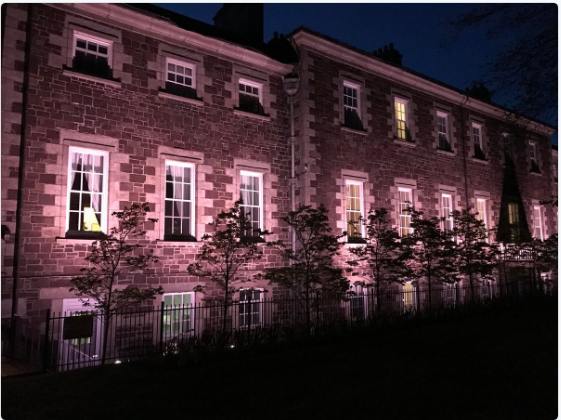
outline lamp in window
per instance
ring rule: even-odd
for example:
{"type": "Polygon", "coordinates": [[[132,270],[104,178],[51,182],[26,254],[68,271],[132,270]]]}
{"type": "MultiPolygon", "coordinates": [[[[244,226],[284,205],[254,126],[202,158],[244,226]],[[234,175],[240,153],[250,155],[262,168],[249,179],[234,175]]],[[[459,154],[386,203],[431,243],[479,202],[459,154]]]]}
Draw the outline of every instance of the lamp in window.
{"type": "Polygon", "coordinates": [[[88,231],[97,232],[101,231],[99,222],[93,208],[91,207],[86,207],[84,208],[84,212],[83,223],[84,231],[88,231]]]}

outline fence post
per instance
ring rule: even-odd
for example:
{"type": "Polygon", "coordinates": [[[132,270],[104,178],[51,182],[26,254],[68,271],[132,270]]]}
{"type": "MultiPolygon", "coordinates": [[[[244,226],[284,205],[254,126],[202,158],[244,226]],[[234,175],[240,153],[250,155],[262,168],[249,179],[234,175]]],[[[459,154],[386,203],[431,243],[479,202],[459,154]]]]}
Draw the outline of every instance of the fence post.
{"type": "Polygon", "coordinates": [[[43,354],[43,370],[45,373],[48,369],[49,365],[49,334],[50,330],[49,325],[50,327],[50,308],[48,308],[46,314],[46,319],[45,336],[43,354]]]}
{"type": "Polygon", "coordinates": [[[164,343],[163,344],[164,330],[164,301],[162,301],[161,305],[160,324],[160,353],[163,353],[164,343]]]}

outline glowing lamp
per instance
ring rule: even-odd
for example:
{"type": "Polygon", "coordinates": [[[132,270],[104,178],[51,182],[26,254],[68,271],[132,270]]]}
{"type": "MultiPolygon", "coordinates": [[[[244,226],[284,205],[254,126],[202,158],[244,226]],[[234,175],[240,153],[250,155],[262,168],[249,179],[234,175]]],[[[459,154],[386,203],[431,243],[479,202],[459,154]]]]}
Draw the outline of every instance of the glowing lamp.
{"type": "Polygon", "coordinates": [[[92,207],[85,207],[84,210],[83,226],[85,231],[100,231],[100,225],[96,215],[92,207]]]}

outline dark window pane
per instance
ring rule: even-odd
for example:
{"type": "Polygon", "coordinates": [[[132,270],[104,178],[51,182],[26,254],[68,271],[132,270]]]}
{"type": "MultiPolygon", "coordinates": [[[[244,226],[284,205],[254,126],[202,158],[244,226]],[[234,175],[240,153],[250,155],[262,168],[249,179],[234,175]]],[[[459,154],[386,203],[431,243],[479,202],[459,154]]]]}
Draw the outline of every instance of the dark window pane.
{"type": "Polygon", "coordinates": [[[172,232],[172,218],[168,217],[166,217],[165,220],[165,233],[167,234],[171,234],[172,232]]]}
{"type": "Polygon", "coordinates": [[[96,52],[97,50],[97,45],[93,43],[89,42],[87,48],[89,51],[93,51],[96,52]]]}
{"type": "Polygon", "coordinates": [[[165,206],[165,216],[168,216],[166,217],[172,216],[173,208],[173,202],[171,201],[167,201],[166,199],[165,206]]]}
{"type": "Polygon", "coordinates": [[[81,48],[85,49],[86,47],[86,42],[82,40],[78,39],[77,40],[76,46],[79,48],[81,48]]]}
{"type": "Polygon", "coordinates": [[[99,46],[98,51],[99,53],[107,55],[108,50],[106,46],[99,46]]]}

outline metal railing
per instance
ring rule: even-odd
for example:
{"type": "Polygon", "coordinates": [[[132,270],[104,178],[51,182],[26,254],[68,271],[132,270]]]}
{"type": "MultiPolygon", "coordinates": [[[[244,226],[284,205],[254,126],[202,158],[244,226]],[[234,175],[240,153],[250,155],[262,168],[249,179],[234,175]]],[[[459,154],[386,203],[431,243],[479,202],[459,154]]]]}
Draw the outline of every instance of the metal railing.
{"type": "MultiPolygon", "coordinates": [[[[192,305],[131,308],[114,313],[108,320],[101,311],[79,312],[79,316],[69,313],[47,314],[42,360],[44,369],[60,371],[98,365],[102,363],[104,337],[107,332],[105,363],[119,363],[177,351],[183,341],[195,337],[202,338],[219,332],[226,341],[221,344],[235,345],[242,336],[250,342],[252,334],[262,334],[268,329],[288,330],[285,327],[301,327],[313,334],[314,326],[344,320],[352,327],[354,323],[382,316],[399,316],[404,314],[424,312],[445,307],[451,308],[472,301],[472,289],[451,285],[418,290],[410,285],[406,287],[393,285],[377,293],[371,287],[364,293],[350,293],[342,299],[333,299],[325,296],[289,297],[239,302],[210,302],[192,305]]],[[[492,299],[500,295],[529,293],[522,285],[510,284],[508,291],[493,283],[474,287],[473,295],[477,301],[492,299]]]]}

